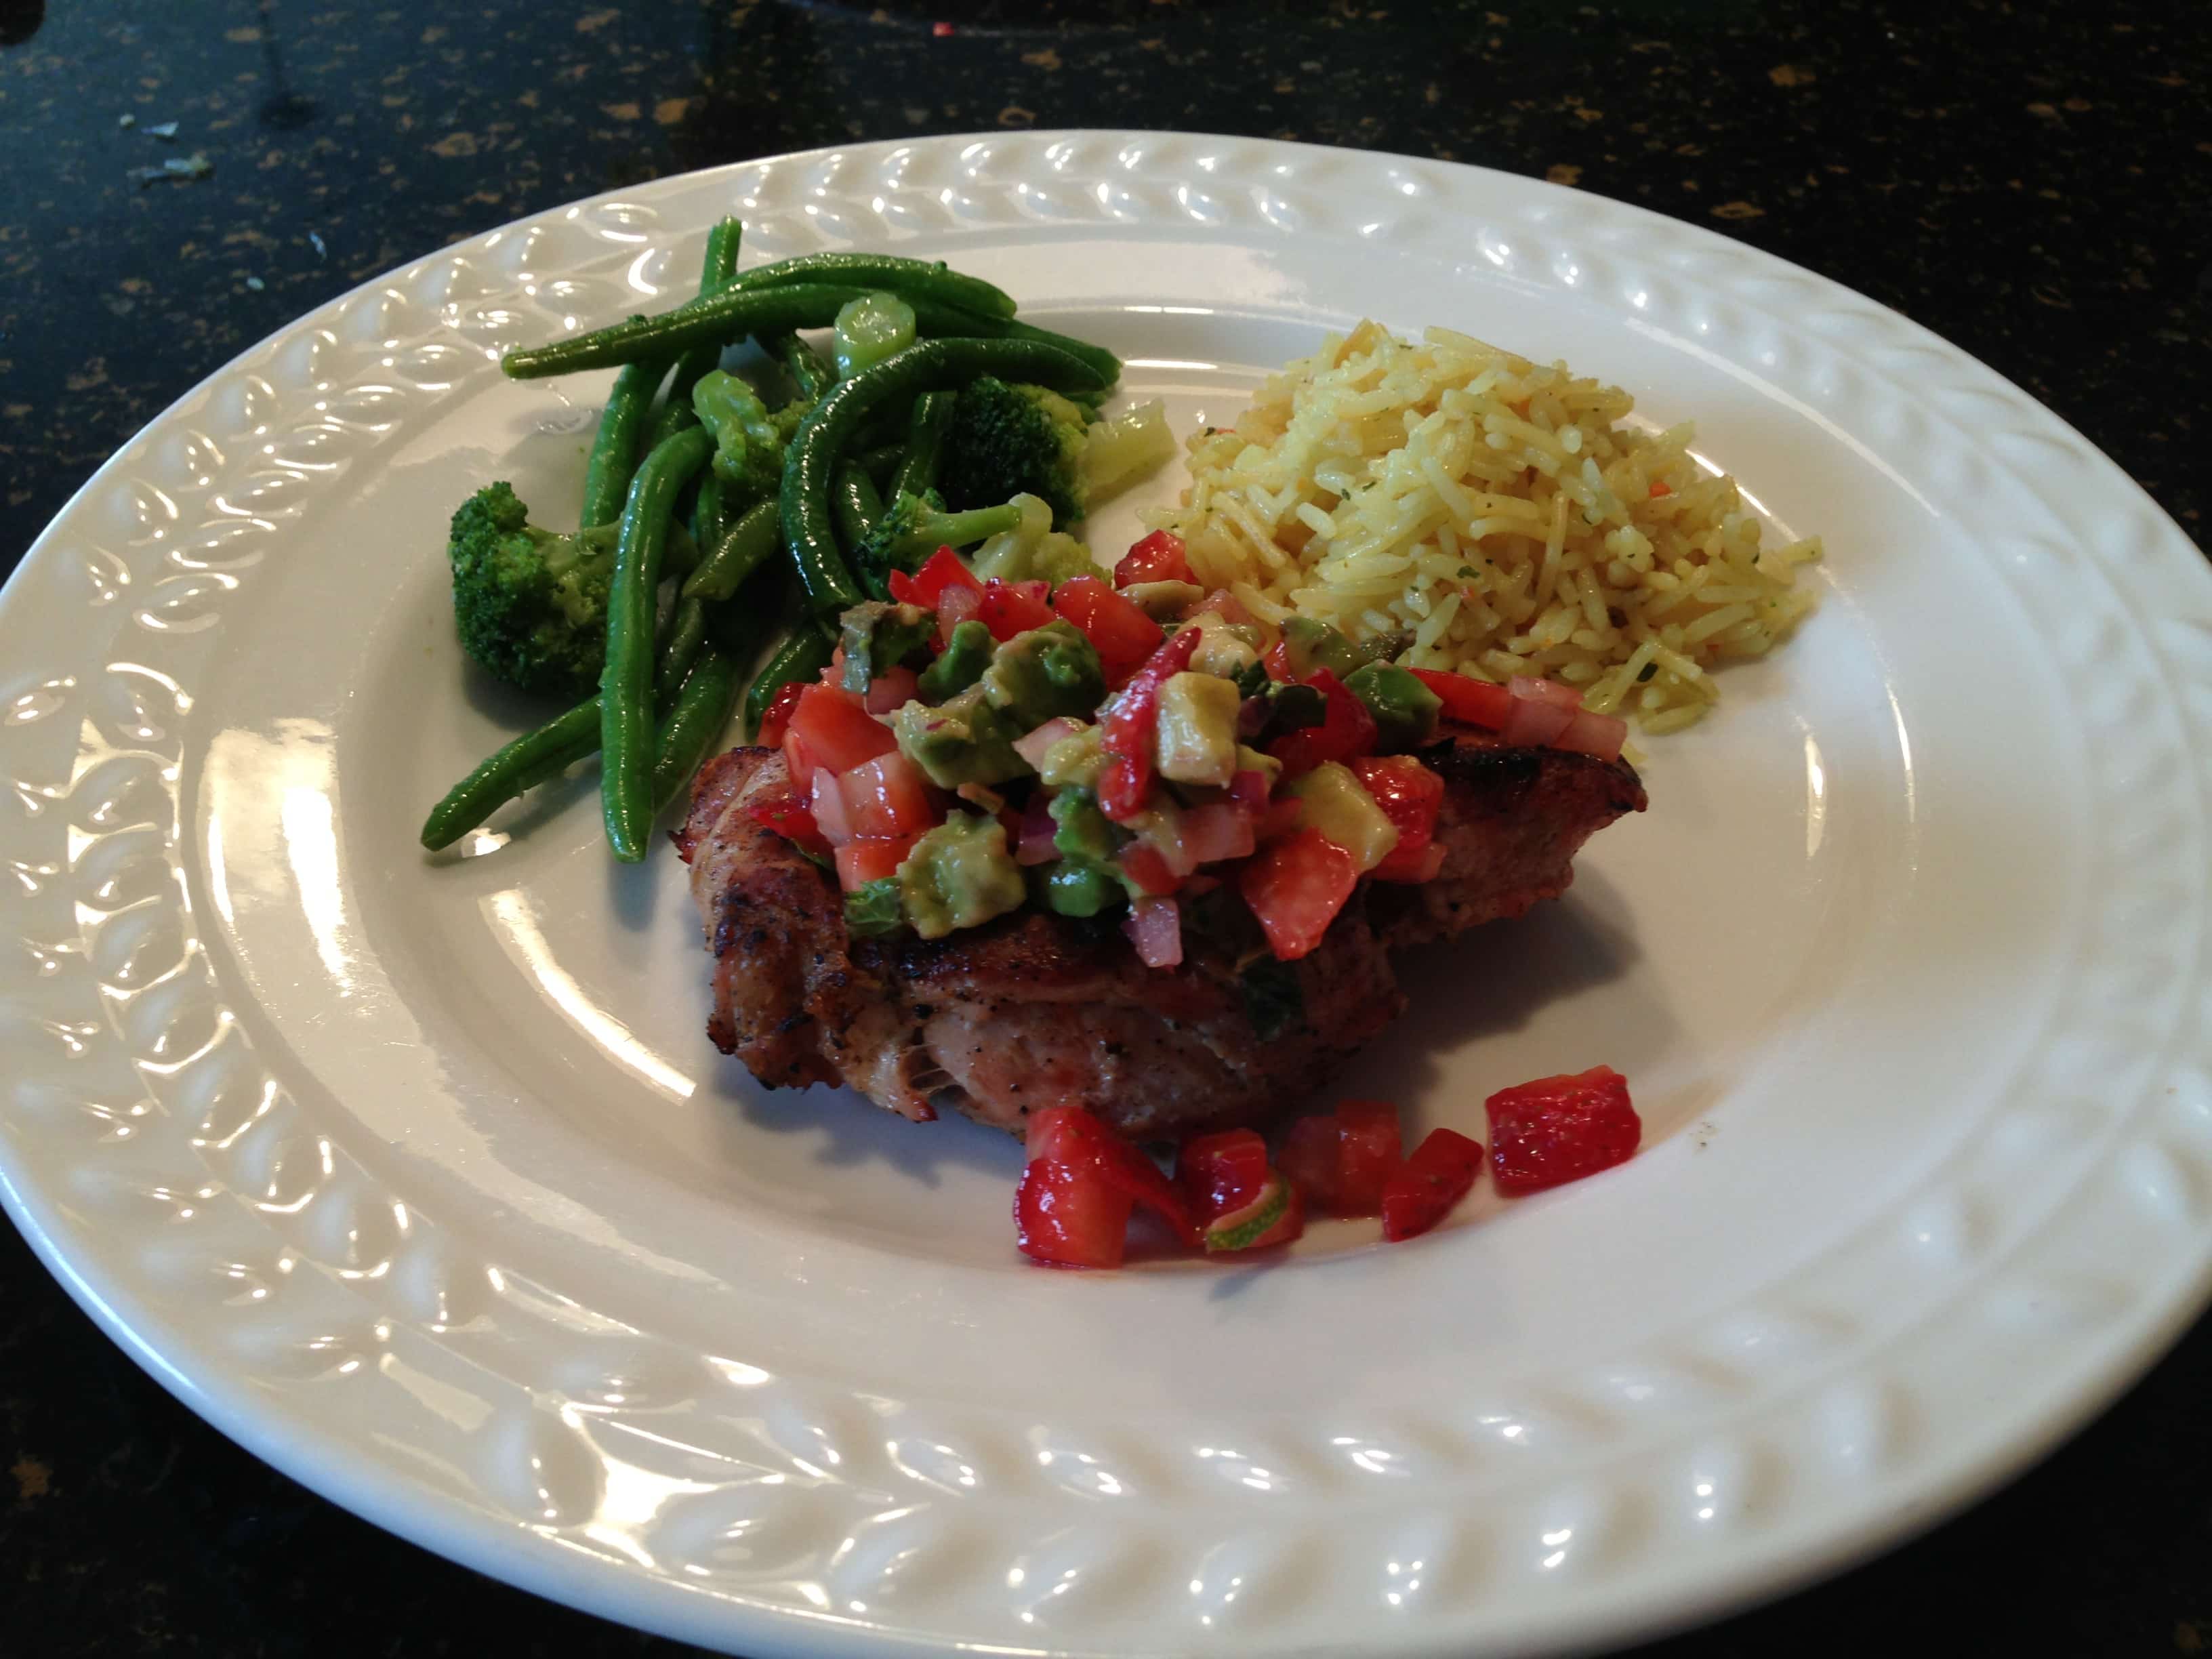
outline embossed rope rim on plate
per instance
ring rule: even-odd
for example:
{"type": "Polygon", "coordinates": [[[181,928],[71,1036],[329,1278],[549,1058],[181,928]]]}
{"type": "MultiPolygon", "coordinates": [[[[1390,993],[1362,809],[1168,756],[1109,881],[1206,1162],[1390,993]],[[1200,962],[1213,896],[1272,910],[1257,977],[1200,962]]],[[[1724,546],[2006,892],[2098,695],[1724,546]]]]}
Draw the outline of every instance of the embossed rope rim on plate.
{"type": "Polygon", "coordinates": [[[687,176],[534,216],[379,277],[271,337],[184,398],[96,475],[30,552],[0,606],[17,669],[0,689],[0,761],[14,803],[0,824],[19,951],[6,987],[12,1065],[0,1191],[33,1245],[99,1322],[197,1411],[289,1474],[395,1531],[542,1594],[695,1641],[757,1652],[936,1650],[956,1644],[1124,1653],[1208,1644],[1241,1653],[1340,1641],[1383,1652],[1548,1650],[1640,1633],[1781,1588],[1927,1523],[2037,1456],[2121,1389],[2199,1307],[2212,1280],[2212,1005],[2204,957],[2212,588],[2191,546],[2122,473],[2026,395],[1917,326],[1826,282],[1698,228],[1556,187],[1443,164],[1186,134],[1007,135],[824,150],[687,176]],[[1255,243],[1315,237],[1482,261],[1496,280],[1605,300],[1636,289],[1640,314],[1742,362],[1756,347],[1839,434],[1875,427],[1977,503],[1976,555],[2046,631],[2058,664],[2092,678],[2063,741],[2080,763],[2085,830],[2100,880],[2066,918],[2040,1046],[1995,1091],[2030,1107],[2095,1098],[2094,1128],[2056,1189],[2021,1200],[2005,1179],[2026,1115],[1981,1114],[1947,1158],[1848,1245],[1717,1315],[1803,1341],[1806,1357],[1757,1389],[1694,1387],[1701,1357],[1686,1346],[1620,1355],[1622,1389],[1661,1401],[1479,1504],[1466,1495],[1463,1428],[1412,1419],[1396,1451],[1421,1477],[1382,1493],[1312,1422],[1263,1424],[1254,1443],[1301,1480],[1231,1491],[1190,1455],[1135,1457],[1159,1490],[1139,1517],[1020,1481],[1041,1455],[1118,1458],[1127,1439],[1111,1422],[975,1420],[732,1362],[648,1353],[692,1380],[683,1399],[629,1410],[532,1371],[581,1314],[629,1328],[547,1287],[517,1286],[474,1317],[444,1301],[457,1242],[377,1185],[337,1133],[302,1117],[216,995],[190,901],[196,851],[179,827],[191,710],[233,601],[307,503],[453,398],[495,377],[488,347],[549,331],[602,272],[665,249],[736,204],[795,246],[1179,226],[1255,243]],[[1795,1314],[1863,1302],[1905,1224],[1980,1241],[1834,1340],[1795,1314]],[[641,1548],[571,1495],[605,1495],[624,1469],[701,1491],[700,1512],[656,1516],[641,1548]],[[1678,1514],[1685,1449],[1756,1519],[1717,1540],[1678,1514]],[[1601,1546],[1567,1597],[1542,1594],[1548,1540],[1581,1534],[1601,1546]],[[2012,1342],[2034,1352],[1998,1395],[1956,1384],[2012,1342]],[[474,1435],[518,1484],[489,1492],[452,1476],[474,1435]],[[1053,1586],[1076,1588],[1079,1624],[1036,1624],[1053,1586]],[[869,1586],[875,1615],[833,1608],[822,1585],[869,1586]],[[465,1432],[437,1414],[459,1399],[483,1406],[465,1432]]]}

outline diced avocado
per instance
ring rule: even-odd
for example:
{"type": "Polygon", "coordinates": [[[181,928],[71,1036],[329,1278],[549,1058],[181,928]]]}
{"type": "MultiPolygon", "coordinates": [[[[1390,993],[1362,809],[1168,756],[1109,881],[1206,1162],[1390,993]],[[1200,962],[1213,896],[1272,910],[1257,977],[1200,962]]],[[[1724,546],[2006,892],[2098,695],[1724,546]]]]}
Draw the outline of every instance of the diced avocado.
{"type": "Polygon", "coordinates": [[[1097,805],[1094,793],[1088,787],[1061,788],[1052,799],[1048,809],[1057,827],[1053,843],[1064,858],[1101,865],[1110,864],[1118,852],[1119,840],[1114,828],[1097,805]]]}
{"type": "Polygon", "coordinates": [[[939,787],[951,789],[968,783],[992,785],[1026,775],[1030,769],[1011,745],[1018,732],[1004,714],[992,705],[980,684],[959,693],[935,708],[912,700],[893,713],[891,726],[900,750],[939,787]]]}
{"type": "Polygon", "coordinates": [[[1121,596],[1156,621],[1164,622],[1178,616],[1182,611],[1204,597],[1204,590],[1194,584],[1170,580],[1133,583],[1120,589],[1121,596]]]}
{"type": "Polygon", "coordinates": [[[925,654],[933,637],[936,622],[931,612],[914,605],[869,601],[846,610],[841,619],[841,642],[844,653],[842,684],[845,690],[865,695],[872,681],[902,664],[925,654]]]}
{"type": "Polygon", "coordinates": [[[1055,718],[1090,716],[1104,697],[1107,687],[1097,649],[1071,623],[1059,619],[1000,644],[980,684],[989,702],[1024,732],[1055,718]]]}
{"type": "Polygon", "coordinates": [[[1330,625],[1306,617],[1292,615],[1282,625],[1285,653],[1296,678],[1303,679],[1320,669],[1327,668],[1342,680],[1361,664],[1363,658],[1346,636],[1330,625]]]}
{"type": "Polygon", "coordinates": [[[1356,643],[1354,648],[1362,662],[1392,662],[1413,647],[1415,636],[1411,629],[1399,629],[1373,635],[1356,643]]]}
{"type": "Polygon", "coordinates": [[[945,651],[920,675],[919,691],[924,702],[939,704],[978,682],[990,664],[997,642],[985,624],[970,619],[958,623],[952,631],[945,651]]]}
{"type": "Polygon", "coordinates": [[[1208,630],[1193,656],[1192,670],[1235,681],[1261,664],[1261,653],[1251,644],[1227,628],[1208,630]]]}
{"type": "Polygon", "coordinates": [[[1237,721],[1242,699],[1233,682],[1212,674],[1188,672],[1173,674],[1160,689],[1155,741],[1157,767],[1161,776],[1175,782],[1226,786],[1237,769],[1237,721]]]}
{"type": "Polygon", "coordinates": [[[1018,908],[1025,901],[1026,890],[1020,867],[1007,848],[1004,826],[994,818],[955,811],[940,824],[921,836],[896,873],[906,915],[922,939],[939,939],[957,929],[975,927],[1018,908]]]}
{"type": "Polygon", "coordinates": [[[1327,762],[1287,786],[1285,793],[1304,803],[1303,827],[1313,829],[1352,855],[1362,872],[1373,869],[1392,851],[1398,839],[1397,830],[1351,770],[1338,762],[1327,762]]]}
{"type": "Polygon", "coordinates": [[[1389,754],[1407,751],[1426,741],[1437,729],[1442,706],[1441,699],[1410,672],[1383,662],[1370,662],[1355,671],[1344,684],[1367,708],[1376,720],[1380,750],[1389,754]]]}
{"type": "Polygon", "coordinates": [[[905,922],[901,884],[896,874],[876,878],[845,896],[844,915],[848,935],[855,939],[879,938],[897,931],[905,922]]]}
{"type": "Polygon", "coordinates": [[[1048,787],[1094,789],[1104,766],[1102,732],[1096,725],[1085,725],[1051,745],[1045,752],[1038,769],[1042,783],[1048,787]]]}
{"type": "Polygon", "coordinates": [[[1055,914],[1078,917],[1091,917],[1124,899],[1123,885],[1109,869],[1085,860],[1063,860],[1048,866],[1042,880],[1042,903],[1055,914]]]}

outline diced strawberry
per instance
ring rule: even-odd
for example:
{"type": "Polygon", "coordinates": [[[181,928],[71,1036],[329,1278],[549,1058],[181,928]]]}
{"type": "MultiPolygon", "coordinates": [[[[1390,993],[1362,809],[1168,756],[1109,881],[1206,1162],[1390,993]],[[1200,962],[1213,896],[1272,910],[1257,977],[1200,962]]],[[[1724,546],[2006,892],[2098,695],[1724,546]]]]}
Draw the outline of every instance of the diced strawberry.
{"type": "Polygon", "coordinates": [[[763,747],[777,748],[783,746],[789,721],[807,683],[803,681],[794,681],[787,684],[777,691],[764,712],[757,737],[757,743],[763,747]]]}
{"type": "Polygon", "coordinates": [[[872,881],[895,874],[911,850],[916,836],[890,838],[857,838],[836,848],[835,863],[842,891],[855,891],[872,881]]]}
{"type": "Polygon", "coordinates": [[[1359,872],[1354,856],[1310,828],[1268,845],[1243,866],[1239,877],[1239,890],[1261,924],[1275,957],[1285,961],[1298,960],[1316,948],[1356,886],[1359,872]]]}
{"type": "Polygon", "coordinates": [[[980,593],[982,585],[953,549],[942,545],[908,581],[911,586],[911,597],[894,592],[894,599],[937,610],[947,592],[957,588],[980,593]]]}
{"type": "Polygon", "coordinates": [[[1385,1238],[1399,1243],[1426,1231],[1440,1222],[1471,1188],[1482,1164],[1483,1149],[1480,1144],[1449,1128],[1433,1130],[1391,1176],[1382,1192],[1381,1204],[1385,1238]]]}
{"type": "Polygon", "coordinates": [[[1305,678],[1305,684],[1320,690],[1325,700],[1325,719],[1321,726],[1292,730],[1274,739],[1267,752],[1283,763],[1285,778],[1297,777],[1330,760],[1345,763],[1374,752],[1379,737],[1375,720],[1364,703],[1329,670],[1321,668],[1305,678]]]}
{"type": "Polygon", "coordinates": [[[790,716],[786,739],[799,738],[811,767],[842,775],[897,747],[888,727],[866,713],[862,697],[837,688],[815,684],[805,685],[790,716]]]}
{"type": "Polygon", "coordinates": [[[939,821],[927,777],[895,747],[843,775],[838,781],[854,835],[860,837],[890,838],[915,836],[939,821]]]}
{"type": "Polygon", "coordinates": [[[1519,1195],[1566,1183],[1623,1163],[1637,1151],[1642,1132],[1625,1077],[1601,1065],[1581,1073],[1548,1077],[1495,1093],[1485,1102],[1492,1138],[1492,1171],[1500,1193],[1519,1195]]]}
{"type": "Polygon", "coordinates": [[[1410,755],[1364,757],[1352,763],[1352,769],[1398,832],[1397,843],[1372,872],[1377,880],[1401,882],[1429,879],[1441,866],[1441,853],[1434,861],[1428,858],[1444,792],[1442,777],[1410,755]]]}
{"type": "Polygon", "coordinates": [[[1252,1129],[1237,1129],[1200,1137],[1183,1144],[1178,1155],[1175,1182],[1191,1215],[1202,1224],[1245,1206],[1259,1196],[1269,1172],[1266,1142],[1252,1129]]]}
{"type": "Polygon", "coordinates": [[[1117,589],[1138,583],[1168,580],[1194,583],[1183,542],[1170,532],[1159,529],[1136,542],[1114,568],[1114,585],[1117,589]]]}
{"type": "Polygon", "coordinates": [[[1030,1259],[1052,1267],[1113,1268],[1121,1266],[1126,1251],[1127,1230],[1133,1206],[1130,1198],[1107,1183],[1092,1163],[1039,1158],[1028,1163],[1013,1201],[1018,1248],[1030,1259]]]}
{"type": "Polygon", "coordinates": [[[831,856],[831,847],[823,836],[811,812],[796,800],[787,799],[756,804],[747,809],[750,817],[817,859],[829,860],[831,856]]]}
{"type": "Polygon", "coordinates": [[[1493,731],[1502,731],[1512,714],[1515,700],[1507,688],[1453,672],[1414,669],[1409,672],[1442,701],[1444,718],[1493,731]]]}
{"type": "Polygon", "coordinates": [[[1125,823],[1142,811],[1150,795],[1153,775],[1152,745],[1158,722],[1158,705],[1161,689],[1174,674],[1188,668],[1200,642],[1200,630],[1188,628],[1165,641],[1103,708],[1100,722],[1102,747],[1108,759],[1097,787],[1100,808],[1109,819],[1125,823]]]}
{"type": "Polygon", "coordinates": [[[1097,652],[1109,684],[1117,684],[1139,667],[1161,645],[1164,630],[1145,612],[1097,577],[1085,575],[1061,582],[1052,593],[1051,608],[1082,632],[1097,652]]]}
{"type": "MultiPolygon", "coordinates": [[[[1026,1127],[1030,1171],[1042,1165],[1085,1171],[1091,1181],[1121,1201],[1121,1221],[1125,1225],[1133,1204],[1156,1212],[1186,1243],[1197,1242],[1196,1226],[1182,1193],[1145,1154],[1112,1133],[1095,1115],[1078,1107],[1046,1108],[1032,1114],[1026,1127]]],[[[1118,1234],[1113,1262],[1085,1261],[1077,1265],[1118,1265],[1121,1257],[1118,1234]]],[[[1080,1194],[1069,1201],[1082,1205],[1080,1194]]],[[[1018,1221],[1023,1212],[1018,1198],[1018,1221]]]]}
{"type": "Polygon", "coordinates": [[[1401,1132],[1397,1108],[1383,1101],[1352,1100],[1340,1103],[1333,1115],[1340,1133],[1339,1213],[1366,1216],[1379,1212],[1386,1186],[1402,1160],[1401,1132]]]}
{"type": "Polygon", "coordinates": [[[1279,1165],[1285,1176],[1304,1194],[1312,1207],[1327,1214],[1337,1212],[1340,1185],[1341,1133],[1334,1116],[1311,1115],[1291,1122],[1277,1155],[1279,1165]]]}
{"type": "Polygon", "coordinates": [[[1122,849],[1118,860],[1124,873],[1149,897],[1170,896],[1179,889],[1182,880],[1158,848],[1148,842],[1136,840],[1122,849]]]}
{"type": "Polygon", "coordinates": [[[1050,586],[1043,581],[1006,582],[994,578],[984,584],[975,617],[988,629],[995,640],[1002,641],[1053,621],[1053,611],[1046,599],[1050,586]]]}

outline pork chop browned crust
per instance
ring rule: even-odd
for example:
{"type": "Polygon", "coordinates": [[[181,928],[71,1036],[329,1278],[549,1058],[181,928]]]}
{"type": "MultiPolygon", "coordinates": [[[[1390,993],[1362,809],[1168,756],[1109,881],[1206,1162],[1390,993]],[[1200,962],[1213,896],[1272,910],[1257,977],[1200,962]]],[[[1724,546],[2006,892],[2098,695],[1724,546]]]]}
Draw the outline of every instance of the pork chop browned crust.
{"type": "Polygon", "coordinates": [[[1448,936],[1485,919],[1516,914],[1566,887],[1572,854],[1595,830],[1645,803],[1640,784],[1626,765],[1463,738],[1423,754],[1447,781],[1437,832],[1448,851],[1439,878],[1419,890],[1368,884],[1343,910],[1316,951],[1292,965],[1304,1011],[1288,1028],[1263,1041],[1248,1015],[1233,960],[1195,939],[1181,969],[1146,969],[1115,927],[1029,908],[941,939],[848,939],[835,881],[750,811],[789,797],[783,757],[771,749],[738,749],[709,763],[698,778],[689,817],[677,835],[716,962],[710,1038],[772,1086],[843,1081],[901,1115],[922,1121],[945,1104],[1018,1133],[1030,1110],[1060,1103],[1085,1105],[1133,1139],[1172,1139],[1264,1121],[1296,1103],[1404,1009],[1385,947],[1448,936]]]}

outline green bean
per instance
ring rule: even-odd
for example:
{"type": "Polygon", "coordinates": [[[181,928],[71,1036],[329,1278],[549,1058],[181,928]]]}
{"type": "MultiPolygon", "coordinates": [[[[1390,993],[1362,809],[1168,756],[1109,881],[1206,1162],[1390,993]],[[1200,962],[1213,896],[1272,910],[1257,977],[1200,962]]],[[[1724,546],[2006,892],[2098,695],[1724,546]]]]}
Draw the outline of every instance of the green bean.
{"type": "Polygon", "coordinates": [[[783,332],[763,343],[770,354],[782,364],[793,380],[799,400],[811,405],[835,384],[834,370],[796,332],[783,332]]]}
{"type": "Polygon", "coordinates": [[[606,652],[601,682],[602,805],[611,846],[617,860],[634,863],[643,859],[652,824],[653,663],[651,643],[661,556],[676,497],[689,477],[708,462],[714,441],[696,426],[668,438],[648,454],[633,483],[621,523],[609,598],[606,652]]]}
{"type": "MultiPolygon", "coordinates": [[[[721,477],[710,466],[700,475],[691,516],[690,534],[696,548],[710,550],[718,545],[728,526],[724,507],[724,493],[721,477]]],[[[696,562],[690,574],[696,574],[696,562]]]]}
{"type": "Polygon", "coordinates": [[[718,647],[710,647],[697,660],[659,724],[651,784],[656,817],[677,799],[727,726],[732,710],[743,687],[743,665],[735,655],[718,647]]]}
{"type": "Polygon", "coordinates": [[[779,545],[780,515],[776,501],[763,501],[730,524],[681,587],[683,599],[727,599],[779,545]]]}
{"type": "MultiPolygon", "coordinates": [[[[699,298],[708,299],[732,284],[735,276],[743,222],[725,217],[710,231],[699,285],[699,298]]],[[[666,422],[674,409],[690,410],[692,391],[700,379],[719,365],[723,347],[720,341],[693,345],[677,360],[661,419],[666,422]]],[[[663,437],[689,423],[678,418],[672,425],[659,428],[663,437]]]]}
{"type": "Polygon", "coordinates": [[[988,283],[953,271],[941,262],[926,262],[894,255],[833,252],[797,256],[753,268],[736,278],[739,288],[756,289],[798,283],[833,283],[933,299],[989,317],[1012,319],[1017,311],[1014,299],[988,283]]]}
{"type": "Polygon", "coordinates": [[[940,459],[953,411],[955,393],[948,390],[924,393],[914,402],[903,457],[886,495],[890,500],[903,493],[920,496],[936,485],[940,459]]]}
{"type": "Polygon", "coordinates": [[[709,233],[702,263],[700,293],[702,297],[714,294],[738,277],[738,261],[744,230],[743,221],[732,216],[720,219],[709,233]]]}
{"type": "Polygon", "coordinates": [[[766,712],[787,684],[814,680],[830,663],[835,648],[828,635],[811,620],[798,623],[763,668],[745,697],[745,730],[749,740],[757,737],[766,712]]]}
{"type": "Polygon", "coordinates": [[[758,589],[767,586],[763,581],[735,601],[706,607],[712,640],[684,679],[680,692],[665,708],[657,738],[653,788],[657,810],[663,811],[678,798],[726,730],[746,678],[781,609],[758,589]]]}
{"type": "MultiPolygon", "coordinates": [[[[421,842],[429,851],[441,850],[483,822],[501,805],[552,779],[599,750],[602,721],[600,699],[596,694],[543,725],[509,741],[477,766],[430,811],[421,830],[421,842]]],[[[660,665],[665,671],[680,642],[674,629],[662,649],[660,665]]]]}
{"type": "MultiPolygon", "coordinates": [[[[833,284],[797,283],[750,288],[739,284],[670,311],[504,356],[501,368],[509,378],[531,379],[611,366],[649,357],[672,358],[694,347],[722,346],[753,335],[831,326],[842,306],[874,290],[833,284]]],[[[1085,362],[1098,387],[1110,386],[1119,378],[1120,360],[1104,349],[1019,321],[990,315],[915,294],[901,294],[915,311],[918,332],[926,337],[1015,340],[1056,347],[1085,362]]]]}
{"type": "Polygon", "coordinates": [[[698,599],[680,599],[675,609],[666,638],[661,645],[653,678],[653,695],[656,706],[665,708],[706,643],[708,627],[706,602],[698,599]]]}
{"type": "Polygon", "coordinates": [[[611,523],[618,519],[635,465],[639,438],[646,424],[651,404],[667,368],[666,360],[655,358],[628,363],[620,370],[603,410],[586,465],[580,523],[585,529],[611,523]]]}
{"type": "Polygon", "coordinates": [[[509,378],[531,379],[608,366],[650,356],[670,358],[696,345],[721,345],[769,331],[830,327],[842,305],[868,291],[843,286],[798,283],[757,289],[732,288],[672,311],[505,355],[501,368],[509,378]]]}
{"type": "Polygon", "coordinates": [[[647,434],[646,452],[648,455],[667,440],[684,431],[698,428],[700,423],[688,398],[680,402],[672,399],[665,404],[655,418],[647,434]]]}
{"type": "Polygon", "coordinates": [[[964,337],[1016,340],[1051,346],[1078,358],[1093,371],[1100,391],[1109,389],[1119,380],[1121,365],[1117,356],[1103,347],[1027,323],[990,317],[954,307],[915,304],[918,332],[927,337],[964,337]]]}
{"type": "Polygon", "coordinates": [[[846,547],[857,548],[882,514],[884,504],[872,481],[858,463],[848,461],[841,464],[832,501],[839,537],[846,547]]]}
{"type": "Polygon", "coordinates": [[[890,499],[889,489],[906,453],[905,446],[894,443],[868,449],[858,455],[854,461],[884,500],[890,499]]]}
{"type": "Polygon", "coordinates": [[[1093,367],[1048,344],[1022,340],[938,339],[921,343],[834,387],[801,422],[787,451],[780,494],[783,534],[787,550],[816,614],[833,616],[860,600],[839,549],[830,496],[845,444],[872,410],[889,401],[956,387],[985,374],[1071,392],[1090,389],[1101,383],[1093,367]]]}
{"type": "Polygon", "coordinates": [[[534,730],[512,740],[483,762],[432,808],[419,833],[422,844],[428,851],[441,851],[489,817],[499,806],[555,776],[598,750],[600,738],[600,699],[594,696],[534,730]]]}

